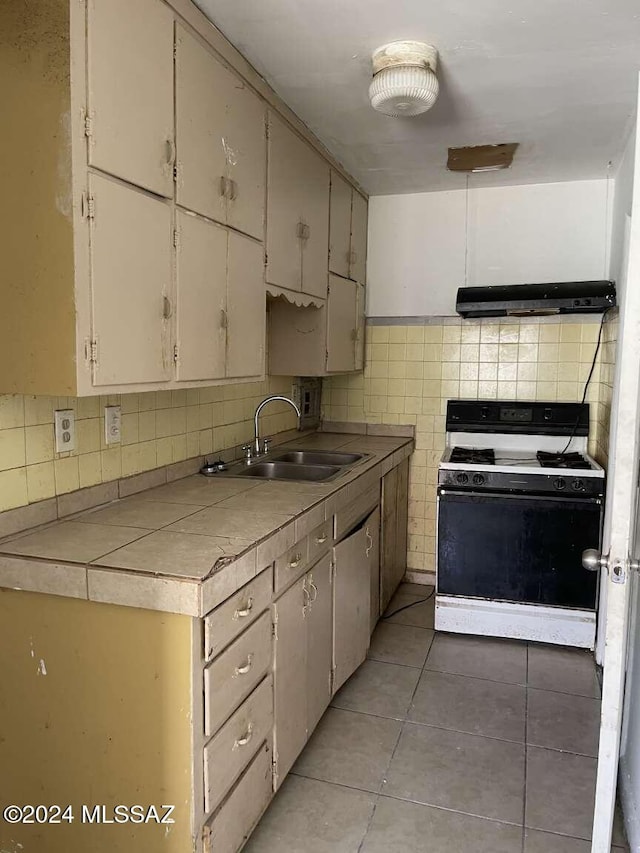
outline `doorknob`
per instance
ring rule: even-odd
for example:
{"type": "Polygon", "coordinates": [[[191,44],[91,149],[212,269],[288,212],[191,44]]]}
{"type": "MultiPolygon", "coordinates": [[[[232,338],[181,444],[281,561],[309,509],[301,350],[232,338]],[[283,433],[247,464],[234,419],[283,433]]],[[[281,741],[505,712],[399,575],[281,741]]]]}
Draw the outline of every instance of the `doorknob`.
{"type": "Polygon", "coordinates": [[[596,549],[585,549],[582,554],[582,564],[585,569],[593,572],[597,571],[601,568],[608,568],[608,557],[603,555],[596,549]]]}

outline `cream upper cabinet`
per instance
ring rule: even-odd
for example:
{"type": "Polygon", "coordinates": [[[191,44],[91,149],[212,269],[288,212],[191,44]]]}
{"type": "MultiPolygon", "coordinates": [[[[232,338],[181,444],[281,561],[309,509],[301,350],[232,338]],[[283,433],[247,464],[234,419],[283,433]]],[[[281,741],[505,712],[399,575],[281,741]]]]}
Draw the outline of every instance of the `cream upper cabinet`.
{"type": "Polygon", "coordinates": [[[261,245],[250,239],[188,212],[178,210],[176,238],[177,299],[176,308],[176,376],[179,381],[255,377],[264,374],[265,299],[262,272],[263,251],[261,245]]]}
{"type": "Polygon", "coordinates": [[[172,9],[160,0],[88,0],[87,44],[87,85],[86,128],[89,165],[165,197],[172,197],[175,151],[174,128],[173,68],[174,29],[172,9]]]}
{"type": "Polygon", "coordinates": [[[331,170],[330,220],[329,271],[348,279],[350,271],[351,243],[352,187],[335,171],[331,170]]]}
{"type": "Polygon", "coordinates": [[[276,286],[321,297],[326,297],[328,264],[329,212],[329,166],[310,146],[294,133],[282,119],[270,112],[268,166],[266,271],[267,281],[276,286]]]}
{"type": "Polygon", "coordinates": [[[227,365],[226,374],[227,378],[261,376],[265,370],[266,300],[264,285],[263,246],[243,236],[230,231],[228,249],[227,332],[227,365]]]}
{"type": "Polygon", "coordinates": [[[176,110],[177,178],[176,200],[180,205],[260,239],[264,236],[266,152],[265,106],[239,77],[222,65],[205,45],[181,25],[176,24],[176,110]]]}
{"type": "Polygon", "coordinates": [[[90,184],[94,207],[93,217],[89,221],[91,253],[91,305],[93,336],[91,360],[93,385],[103,386],[161,382],[170,378],[172,367],[169,350],[170,331],[172,264],[171,241],[171,209],[167,203],[108,178],[92,174],[90,184]]]}
{"type": "Polygon", "coordinates": [[[327,305],[327,360],[326,367],[328,372],[347,372],[356,370],[356,343],[358,322],[357,305],[357,283],[331,275],[327,305]]]}
{"type": "Polygon", "coordinates": [[[352,200],[351,248],[349,277],[362,285],[366,285],[366,264],[368,220],[368,204],[365,198],[354,189],[352,200]]]}
{"type": "Polygon", "coordinates": [[[227,295],[227,231],[221,227],[198,217],[179,211],[177,215],[177,242],[176,264],[177,276],[176,327],[176,342],[177,352],[176,375],[178,380],[194,380],[217,379],[225,377],[226,357],[227,295]]]}

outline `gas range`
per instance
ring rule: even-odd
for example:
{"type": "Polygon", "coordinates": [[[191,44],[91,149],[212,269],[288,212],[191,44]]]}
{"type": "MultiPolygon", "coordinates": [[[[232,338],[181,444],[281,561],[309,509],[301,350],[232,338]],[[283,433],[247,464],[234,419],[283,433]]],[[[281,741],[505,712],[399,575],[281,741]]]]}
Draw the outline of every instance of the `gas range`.
{"type": "Polygon", "coordinates": [[[447,407],[446,446],[438,471],[438,499],[436,609],[436,629],[534,640],[590,647],[594,642],[597,578],[582,569],[581,554],[586,547],[596,547],[600,542],[605,484],[605,470],[587,453],[589,410],[588,404],[530,402],[450,400],[447,407]]]}

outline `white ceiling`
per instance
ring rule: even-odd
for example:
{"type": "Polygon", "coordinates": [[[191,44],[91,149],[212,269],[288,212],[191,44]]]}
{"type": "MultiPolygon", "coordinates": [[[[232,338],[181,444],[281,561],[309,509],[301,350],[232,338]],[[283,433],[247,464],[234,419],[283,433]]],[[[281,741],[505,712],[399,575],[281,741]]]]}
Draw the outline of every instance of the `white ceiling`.
{"type": "Polygon", "coordinates": [[[511,170],[471,176],[470,185],[485,186],[599,178],[607,176],[607,164],[618,157],[635,103],[640,62],[640,5],[637,0],[367,0],[195,0],[202,9],[370,194],[408,193],[464,187],[467,176],[446,172],[447,147],[514,141],[521,143],[511,170]],[[440,51],[440,97],[432,110],[418,117],[395,119],[374,112],[368,102],[371,51],[384,43],[403,38],[432,42],[440,51]]]}

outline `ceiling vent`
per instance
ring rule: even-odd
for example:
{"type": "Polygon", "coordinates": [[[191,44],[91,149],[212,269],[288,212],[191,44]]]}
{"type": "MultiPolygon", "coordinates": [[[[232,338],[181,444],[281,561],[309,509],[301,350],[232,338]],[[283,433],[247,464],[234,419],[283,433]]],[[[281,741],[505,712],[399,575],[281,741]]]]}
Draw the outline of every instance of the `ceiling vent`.
{"type": "Polygon", "coordinates": [[[414,41],[397,41],[385,45],[377,49],[372,56],[373,72],[374,76],[369,89],[369,95],[372,107],[383,114],[395,117],[402,116],[414,116],[428,111],[433,105],[438,97],[439,87],[436,75],[438,54],[436,49],[431,45],[414,41]]]}
{"type": "Polygon", "coordinates": [[[451,171],[466,172],[477,172],[494,171],[509,168],[512,163],[515,152],[518,147],[518,143],[502,143],[504,144],[484,145],[470,147],[448,148],[448,154],[447,169],[451,171]]]}

